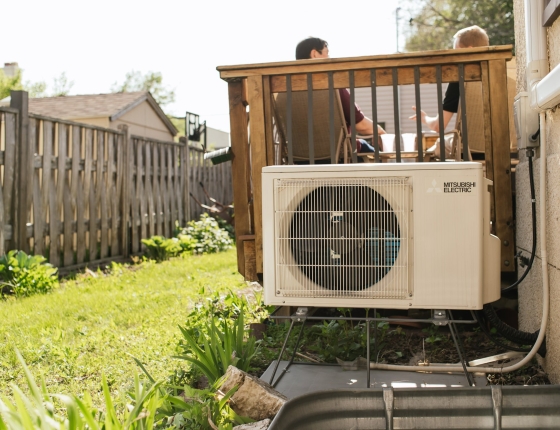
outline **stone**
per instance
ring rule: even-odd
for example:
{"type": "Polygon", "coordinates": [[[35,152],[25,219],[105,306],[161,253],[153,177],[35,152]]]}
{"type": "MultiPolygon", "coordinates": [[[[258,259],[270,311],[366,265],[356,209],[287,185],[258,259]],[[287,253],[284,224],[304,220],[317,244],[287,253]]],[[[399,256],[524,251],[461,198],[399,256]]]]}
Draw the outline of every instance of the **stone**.
{"type": "Polygon", "coordinates": [[[287,397],[277,391],[271,386],[265,382],[238,369],[233,366],[229,366],[225,376],[225,380],[220,389],[224,394],[236,386],[240,387],[230,399],[230,406],[238,415],[248,417],[256,421],[261,421],[267,418],[273,418],[287,400],[287,397]]]}
{"type": "Polygon", "coordinates": [[[267,430],[270,424],[270,419],[267,419],[248,424],[245,424],[233,427],[234,430],[267,430]]]}

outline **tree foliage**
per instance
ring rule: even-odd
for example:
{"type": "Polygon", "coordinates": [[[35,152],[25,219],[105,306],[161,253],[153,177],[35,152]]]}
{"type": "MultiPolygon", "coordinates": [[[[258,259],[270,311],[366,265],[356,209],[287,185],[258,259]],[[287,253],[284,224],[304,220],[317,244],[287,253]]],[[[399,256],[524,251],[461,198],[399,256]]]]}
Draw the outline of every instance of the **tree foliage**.
{"type": "Polygon", "coordinates": [[[11,95],[9,91],[24,90],[29,93],[29,97],[34,98],[51,96],[55,97],[68,95],[70,90],[73,85],[73,81],[69,81],[64,71],[58,78],[54,78],[53,91],[49,93],[47,91],[47,85],[44,81],[34,82],[28,81],[24,83],[22,81],[22,69],[18,70],[14,76],[7,76],[1,68],[0,71],[0,100],[11,95]]]}
{"type": "Polygon", "coordinates": [[[112,92],[124,92],[149,91],[156,101],[163,106],[175,101],[175,95],[174,90],[170,90],[163,85],[163,78],[161,73],[157,72],[149,72],[144,75],[138,71],[132,71],[126,74],[125,81],[121,84],[116,83],[111,87],[112,92]]]}
{"type": "Polygon", "coordinates": [[[407,38],[405,47],[406,51],[412,51],[446,49],[452,48],[454,34],[461,29],[473,25],[477,25],[486,30],[490,40],[490,45],[514,45],[514,29],[513,0],[424,0],[420,3],[416,0],[409,0],[409,6],[411,33],[407,38]]]}
{"type": "Polygon", "coordinates": [[[21,75],[21,70],[14,76],[6,76],[3,70],[0,68],[0,100],[1,100],[9,96],[11,90],[22,90],[21,75]]]}

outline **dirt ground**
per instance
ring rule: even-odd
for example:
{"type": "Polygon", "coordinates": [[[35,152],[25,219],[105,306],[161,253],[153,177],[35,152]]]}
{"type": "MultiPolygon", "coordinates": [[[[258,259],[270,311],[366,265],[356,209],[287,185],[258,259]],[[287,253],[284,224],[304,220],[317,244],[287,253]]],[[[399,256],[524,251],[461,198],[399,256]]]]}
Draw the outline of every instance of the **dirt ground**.
{"type": "MultiPolygon", "coordinates": [[[[389,364],[416,365],[420,362],[429,363],[458,363],[460,358],[447,325],[438,327],[432,324],[412,322],[398,323],[389,322],[371,331],[371,360],[389,364]]],[[[322,362],[351,361],[364,355],[364,330],[353,323],[325,321],[308,321],[297,354],[297,360],[322,362]]],[[[476,324],[457,324],[465,356],[468,361],[485,358],[506,352],[504,348],[498,346],[491,341],[476,324]]],[[[550,384],[549,378],[536,359],[532,359],[531,363],[514,372],[502,374],[496,373],[487,375],[488,384],[511,385],[537,385],[550,384]]],[[[284,339],[283,329],[267,330],[269,357],[275,359],[284,339]]],[[[292,351],[296,336],[294,332],[288,343],[288,354],[292,351]]],[[[322,310],[325,318],[338,314],[337,310],[322,310]]],[[[512,363],[507,360],[495,361],[495,365],[505,367],[512,363]]]]}

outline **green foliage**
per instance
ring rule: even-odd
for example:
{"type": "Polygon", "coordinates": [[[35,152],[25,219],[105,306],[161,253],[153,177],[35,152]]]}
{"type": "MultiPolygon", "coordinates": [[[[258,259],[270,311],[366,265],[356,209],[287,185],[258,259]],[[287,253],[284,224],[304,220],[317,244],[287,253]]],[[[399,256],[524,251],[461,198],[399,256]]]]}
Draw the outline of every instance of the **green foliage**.
{"type": "Polygon", "coordinates": [[[246,372],[249,370],[250,362],[256,351],[256,338],[246,335],[244,311],[242,307],[235,321],[212,317],[207,326],[193,327],[180,326],[184,341],[182,344],[185,354],[175,357],[188,361],[198,368],[207,377],[209,382],[213,384],[225,374],[228,366],[232,365],[246,372]]]}
{"type": "Polygon", "coordinates": [[[416,1],[410,1],[409,13],[412,17],[410,22],[411,26],[411,34],[406,41],[406,51],[417,51],[426,50],[449,49],[453,48],[453,37],[456,32],[463,28],[473,25],[477,25],[487,31],[491,45],[500,45],[515,44],[514,31],[513,0],[477,0],[466,2],[462,0],[423,0],[420,4],[416,1]]]}
{"type": "Polygon", "coordinates": [[[19,90],[23,89],[21,78],[21,70],[14,76],[6,76],[3,70],[0,68],[0,100],[9,96],[11,90],[19,90]]]}
{"type": "Polygon", "coordinates": [[[13,402],[6,398],[0,399],[0,429],[27,430],[38,429],[45,430],[54,429],[90,430],[113,429],[141,430],[153,428],[157,410],[162,402],[159,396],[159,383],[149,384],[142,384],[136,376],[134,383],[134,391],[129,393],[130,407],[125,409],[122,413],[117,413],[105,376],[102,380],[102,389],[105,401],[103,411],[99,410],[92,406],[91,397],[87,393],[82,398],[72,395],[49,394],[43,382],[39,388],[21,355],[16,350],[16,355],[24,371],[29,393],[27,396],[17,385],[13,385],[13,402]],[[66,414],[59,414],[54,404],[60,402],[66,414]]]}
{"type": "Polygon", "coordinates": [[[204,212],[198,221],[193,220],[188,222],[186,227],[182,228],[177,227],[177,238],[181,241],[185,241],[185,243],[193,243],[192,248],[186,248],[185,250],[190,251],[195,254],[203,254],[214,253],[226,250],[232,246],[233,242],[227,231],[221,229],[216,220],[204,212]],[[195,242],[187,242],[187,239],[191,239],[195,242]]]}
{"type": "Polygon", "coordinates": [[[126,74],[125,80],[122,84],[114,83],[111,89],[112,92],[126,92],[149,91],[159,105],[164,106],[175,101],[175,94],[174,90],[167,89],[163,84],[163,78],[161,72],[148,72],[143,76],[141,72],[132,70],[126,74]]]}
{"type": "Polygon", "coordinates": [[[146,257],[159,262],[184,254],[209,254],[224,251],[232,247],[233,242],[229,235],[228,231],[222,229],[217,221],[206,214],[202,214],[200,220],[188,222],[187,227],[181,228],[177,225],[176,228],[176,237],[168,239],[162,236],[153,236],[148,239],[142,239],[142,243],[146,246],[146,257]]]}
{"type": "Polygon", "coordinates": [[[231,430],[233,426],[252,422],[251,418],[239,417],[229,406],[229,400],[236,391],[236,386],[222,396],[217,394],[217,387],[223,382],[219,380],[209,389],[199,390],[186,385],[179,389],[171,387],[164,387],[170,390],[158,412],[162,418],[156,422],[155,429],[165,428],[182,429],[194,429],[209,430],[217,428],[221,430],[231,430]]]}
{"type": "Polygon", "coordinates": [[[428,335],[425,339],[426,343],[436,343],[441,341],[445,339],[441,336],[441,333],[438,333],[439,329],[440,326],[437,326],[433,324],[431,324],[426,328],[422,330],[422,331],[428,335]]]}
{"type": "Polygon", "coordinates": [[[183,324],[194,303],[200,299],[200,289],[205,288],[207,293],[245,290],[247,286],[238,273],[235,250],[218,254],[176,259],[159,264],[149,261],[134,265],[111,265],[111,271],[91,271],[77,275],[75,280],[64,282],[54,294],[33,296],[25,299],[0,301],[0,393],[11,396],[13,383],[25,388],[25,380],[13,348],[19,348],[35,375],[45,375],[45,383],[50,393],[91,393],[93,405],[103,410],[104,398],[100,390],[102,373],[106,376],[107,383],[113,394],[120,393],[115,399],[117,410],[124,408],[124,395],[130,387],[137,365],[128,356],[136,356],[150,368],[155,379],[181,385],[195,378],[190,366],[184,365],[182,370],[175,372],[181,362],[171,357],[184,351],[177,346],[182,336],[177,326],[183,324]]]}
{"type": "Polygon", "coordinates": [[[32,256],[20,251],[12,250],[0,258],[0,295],[13,295],[16,297],[22,297],[47,293],[58,286],[57,269],[50,264],[46,263],[46,259],[40,255],[32,256]]]}
{"type": "Polygon", "coordinates": [[[58,78],[54,78],[53,89],[51,96],[55,97],[64,96],[68,95],[74,83],[73,81],[69,81],[64,71],[58,78]]]}
{"type": "Polygon", "coordinates": [[[168,260],[172,257],[179,255],[183,249],[181,246],[179,239],[175,238],[167,239],[162,236],[153,236],[148,239],[142,239],[142,243],[146,246],[146,256],[150,259],[160,262],[166,260],[168,260]]]}

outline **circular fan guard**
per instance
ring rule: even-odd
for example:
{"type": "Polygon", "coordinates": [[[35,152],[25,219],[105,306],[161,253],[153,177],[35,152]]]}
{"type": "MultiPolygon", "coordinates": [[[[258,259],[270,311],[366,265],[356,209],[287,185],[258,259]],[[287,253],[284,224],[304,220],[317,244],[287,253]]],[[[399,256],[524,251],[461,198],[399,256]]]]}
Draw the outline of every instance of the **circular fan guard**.
{"type": "Polygon", "coordinates": [[[300,271],[314,283],[330,290],[359,291],[373,286],[386,276],[394,265],[400,250],[400,230],[397,218],[393,209],[384,197],[370,187],[359,185],[344,185],[342,186],[322,186],[309,193],[299,204],[294,212],[289,231],[291,252],[300,271]]]}

